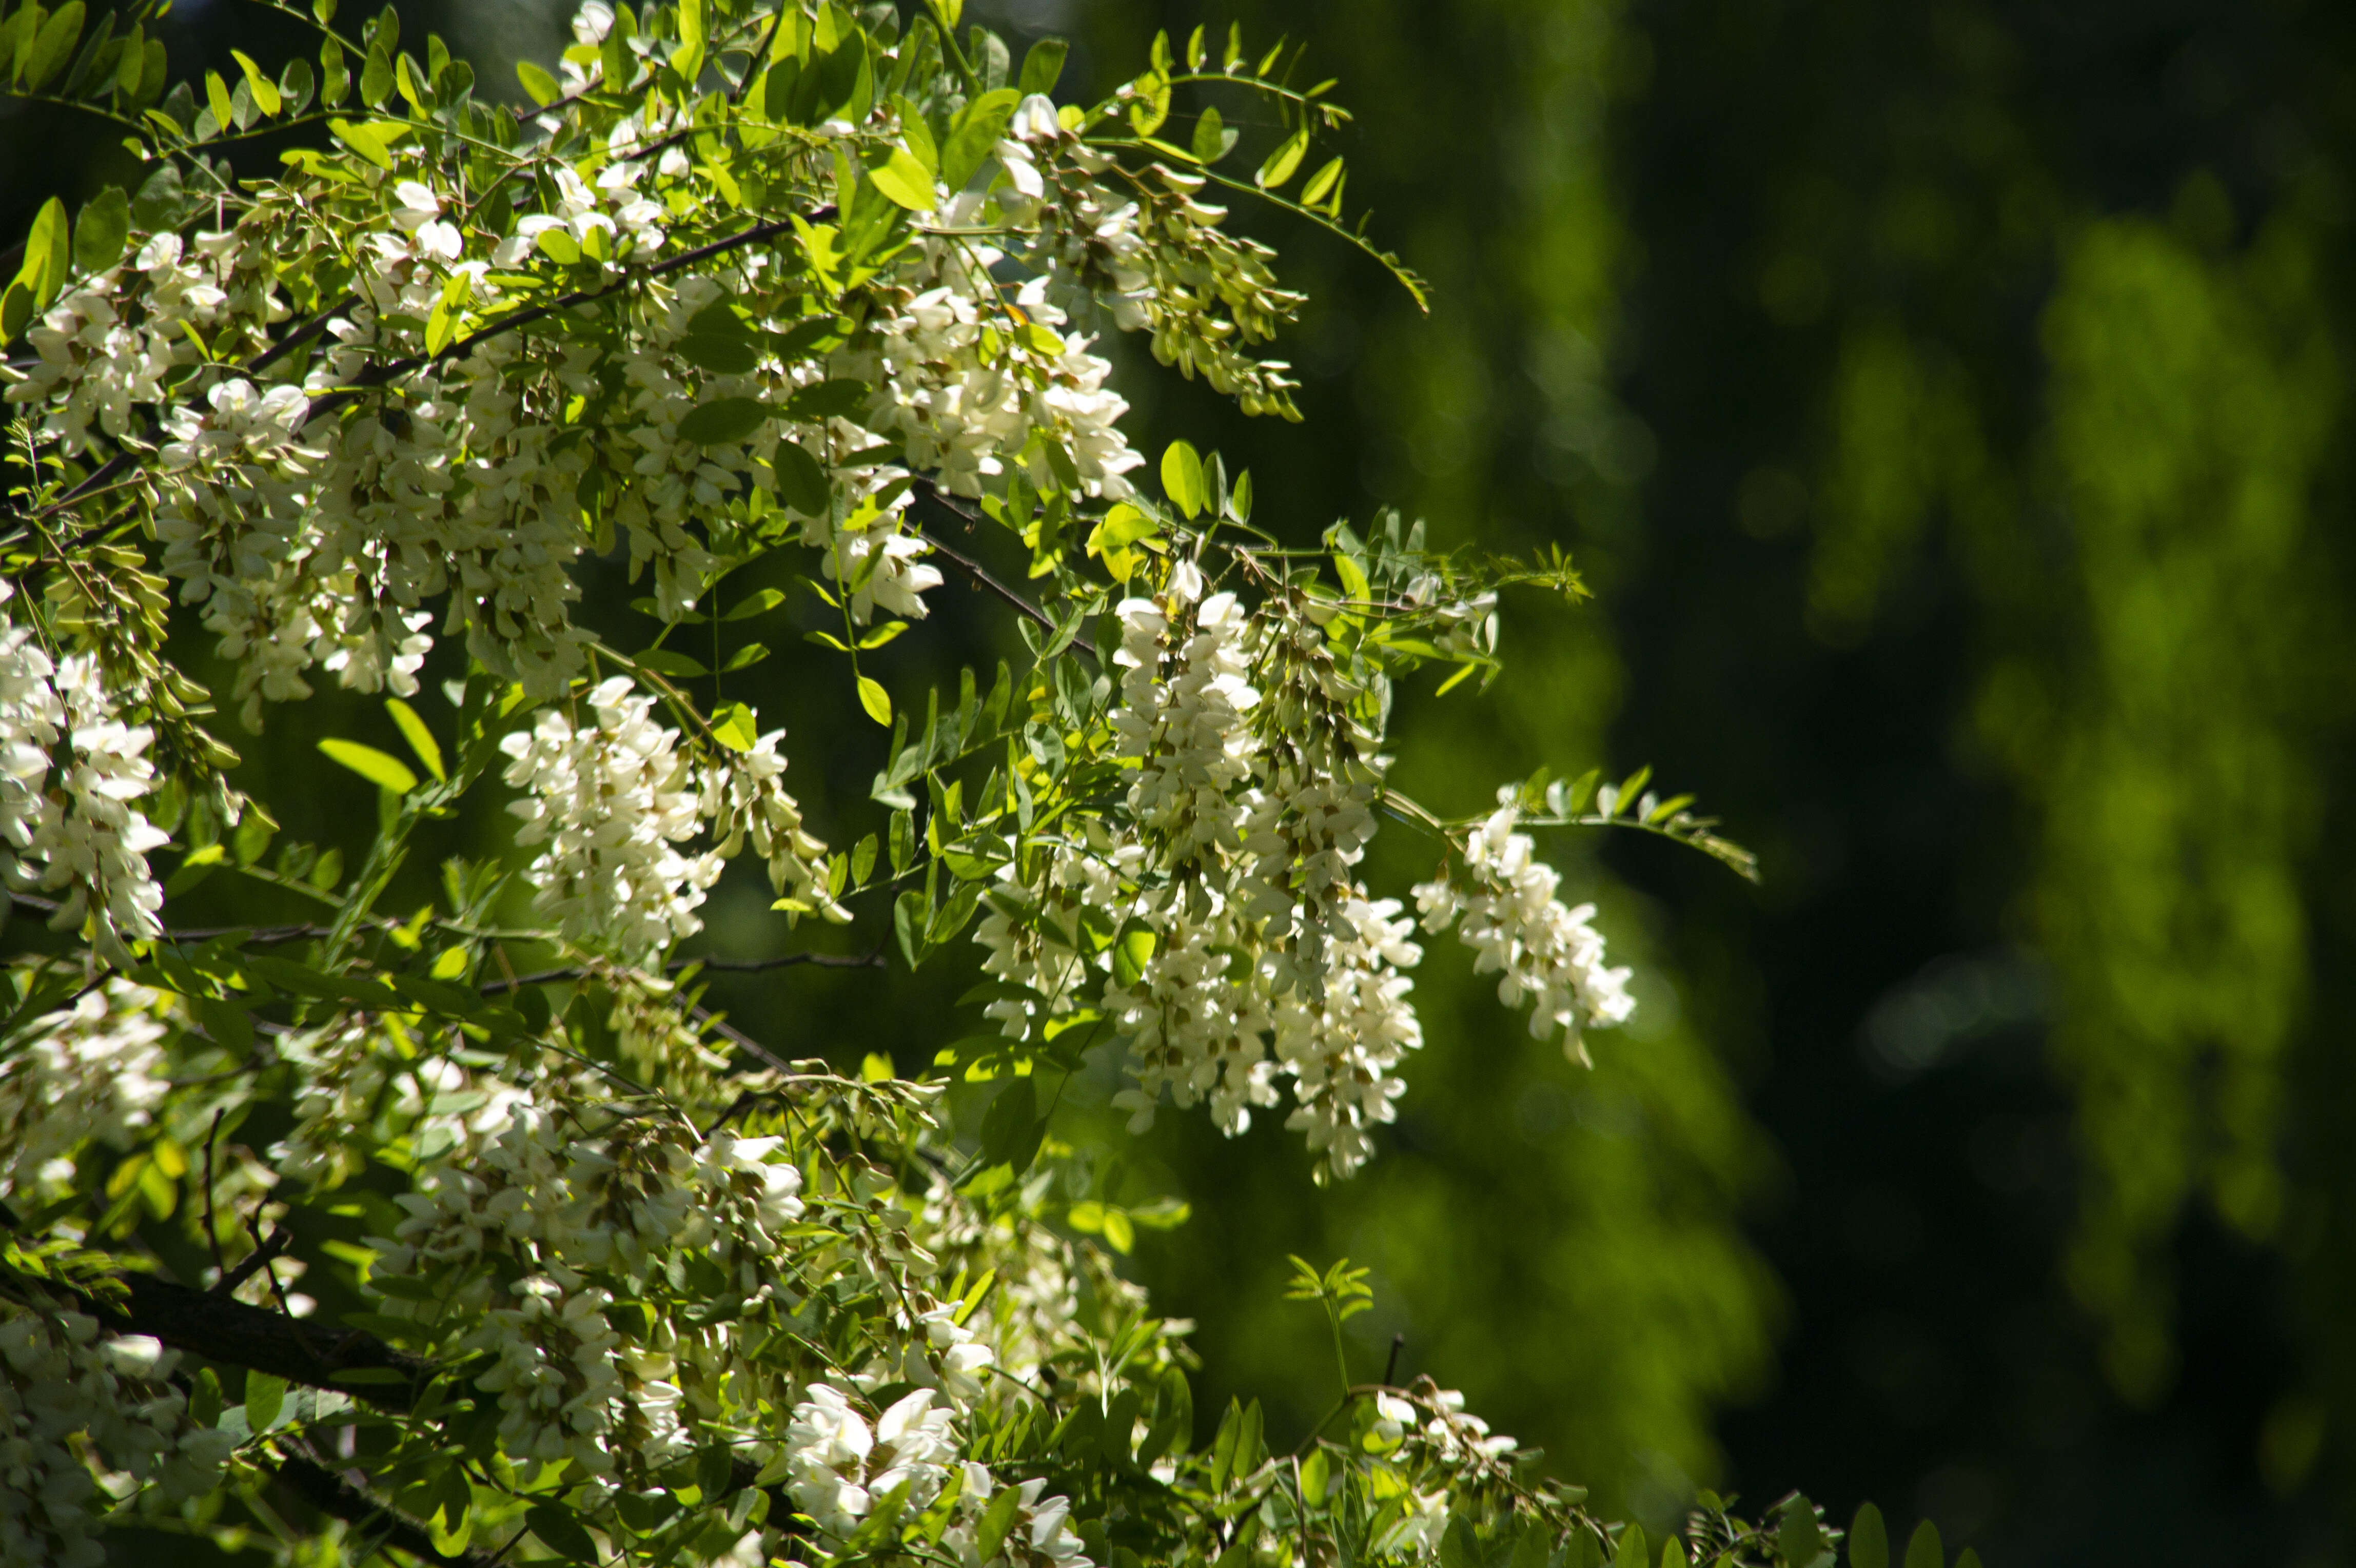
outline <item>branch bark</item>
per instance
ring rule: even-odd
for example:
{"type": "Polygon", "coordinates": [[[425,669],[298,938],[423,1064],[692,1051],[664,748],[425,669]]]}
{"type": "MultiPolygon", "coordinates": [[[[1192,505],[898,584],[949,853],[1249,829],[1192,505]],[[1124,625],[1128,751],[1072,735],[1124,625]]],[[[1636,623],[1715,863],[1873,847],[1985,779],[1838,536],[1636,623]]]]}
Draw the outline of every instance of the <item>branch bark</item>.
{"type": "MultiPolygon", "coordinates": [[[[947,542],[935,532],[920,530],[920,534],[933,549],[982,587],[993,593],[1035,624],[1053,631],[1058,624],[1035,604],[987,569],[980,562],[947,542]]],[[[930,479],[918,478],[912,486],[913,494],[970,526],[980,521],[980,515],[948,494],[930,479]]],[[[1093,660],[1101,660],[1092,640],[1083,635],[1075,635],[1071,643],[1093,660]]]]}
{"type": "Polygon", "coordinates": [[[381,1531],[383,1543],[440,1568],[494,1568],[495,1557],[469,1550],[450,1555],[434,1548],[428,1528],[385,1503],[315,1458],[291,1442],[288,1452],[275,1465],[276,1478],[288,1490],[319,1510],[367,1530],[381,1531]]]}
{"type": "Polygon", "coordinates": [[[116,1276],[125,1294],[118,1299],[83,1294],[83,1308],[115,1334],[149,1336],[172,1348],[230,1365],[240,1366],[307,1386],[335,1390],[379,1408],[396,1412],[411,1410],[435,1369],[431,1363],[399,1349],[369,1333],[309,1322],[145,1274],[126,1273],[116,1276]],[[394,1380],[337,1380],[337,1373],[396,1373],[394,1380]]]}

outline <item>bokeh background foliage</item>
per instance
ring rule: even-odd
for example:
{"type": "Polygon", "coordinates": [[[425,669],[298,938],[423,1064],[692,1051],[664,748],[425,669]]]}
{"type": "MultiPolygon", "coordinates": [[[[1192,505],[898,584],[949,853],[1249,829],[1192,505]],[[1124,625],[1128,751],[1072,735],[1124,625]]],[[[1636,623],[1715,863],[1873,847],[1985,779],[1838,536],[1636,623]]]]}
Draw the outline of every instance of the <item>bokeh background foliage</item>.
{"type": "MultiPolygon", "coordinates": [[[[1354,1182],[1320,1191],[1279,1129],[1224,1142],[1194,1117],[1166,1117],[1141,1148],[1112,1137],[1106,1072],[1073,1088],[1058,1134],[1101,1154],[1088,1197],[1191,1204],[1187,1224],[1139,1233],[1132,1267],[1199,1330],[1202,1410],[1251,1386],[1297,1431],[1327,1397],[1318,1323],[1280,1299],[1286,1251],[1372,1263],[1378,1307],[1352,1322],[1361,1371],[1430,1372],[1613,1501],[1665,1520],[1697,1484],[1928,1515],[1995,1563],[2340,1562],[2356,1541],[2356,1079],[2345,1041],[2356,927],[2351,835],[2346,301],[2356,37],[2332,8],[2296,2],[1858,5],[1830,0],[1305,0],[1213,9],[1129,0],[1015,0],[987,10],[1017,36],[1069,35],[1079,81],[1118,81],[1161,27],[1292,35],[1360,113],[1344,146],[1376,235],[1434,284],[1430,316],[1346,250],[1258,219],[1314,303],[1295,344],[1306,425],[1256,425],[1137,363],[1138,445],[1189,435],[1254,471],[1262,510],[1301,532],[1396,505],[1450,543],[1571,549],[1597,602],[1510,606],[1514,681],[1421,703],[1398,774],[1410,793],[1462,811],[1494,778],[1650,762],[1763,852],[1762,888],[1646,842],[1548,844],[1602,900],[1604,929],[1645,977],[1637,1026],[1597,1040],[1591,1074],[1524,1038],[1452,953],[1436,950],[1417,981],[1430,1040],[1383,1158],[1354,1182]]],[[[916,1069],[964,982],[800,972],[729,985],[725,1000],[851,1062],[882,1045],[916,1069]]],[[[15,233],[50,193],[78,200],[126,169],[92,127],[0,102],[0,210],[15,233]]],[[[780,688],[805,802],[853,834],[868,805],[847,703],[780,688]]],[[[450,0],[408,11],[507,82],[513,58],[552,51],[563,18],[534,0],[450,0]]],[[[230,0],[181,1],[165,32],[180,70],[284,54],[296,40],[230,0]]],[[[751,955],[780,940],[757,895],[723,887],[712,942],[751,955]]],[[[291,730],[249,757],[283,780],[319,763],[291,730]]],[[[380,717],[322,696],[316,733],[369,734],[380,717]]],[[[335,842],[337,795],[287,836],[335,842]]],[[[1384,879],[1416,871],[1411,843],[1383,840],[1384,879]]]]}

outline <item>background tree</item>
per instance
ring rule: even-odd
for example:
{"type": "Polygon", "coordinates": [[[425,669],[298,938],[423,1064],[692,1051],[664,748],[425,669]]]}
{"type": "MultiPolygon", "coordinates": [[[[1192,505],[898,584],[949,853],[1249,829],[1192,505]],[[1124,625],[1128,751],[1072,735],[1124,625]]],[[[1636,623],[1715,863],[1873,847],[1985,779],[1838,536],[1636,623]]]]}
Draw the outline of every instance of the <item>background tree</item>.
{"type": "MultiPolygon", "coordinates": [[[[1124,1166],[1134,1197],[1194,1199],[1189,1225],[1141,1236],[1131,1262],[1220,1366],[1305,1369],[1313,1337],[1262,1289],[1237,1290],[1237,1213],[1297,1250],[1376,1258],[1385,1290],[1354,1353],[1378,1361],[1403,1326],[1408,1368],[1444,1335],[1468,1390],[1477,1404],[1607,1487],[1691,1471],[1763,1498],[1792,1483],[1901,1500],[2011,1561],[2081,1560],[2103,1542],[2152,1562],[2332,1553],[2346,1353],[2333,954],[2345,947],[2333,782],[2344,768],[2328,639],[2272,690],[2245,672],[2346,596],[2334,447],[2210,437],[2290,398],[2285,437],[2340,418],[2318,349],[2338,334],[2346,33],[2328,9],[1948,5],[1917,13],[1657,2],[1629,6],[1286,7],[1251,23],[1303,36],[1375,113],[1350,128],[1352,199],[1436,285],[1431,319],[1281,224],[1268,229],[1312,296],[1292,351],[1319,438],[1275,460],[1184,388],[1138,397],[1138,445],[1206,433],[1312,518],[1409,504],[1446,537],[1569,542],[1608,612],[1515,622],[1522,669],[1551,668],[1547,722],[1697,786],[1764,854],[1759,903],[1630,844],[1607,862],[1676,912],[1643,968],[1676,975],[1677,1011],[1730,1065],[1749,1115],[1634,1120],[1534,1056],[1506,1065],[1521,1148],[1451,1129],[1452,1058],[1429,1050],[1390,1153],[1355,1184],[1303,1199],[1295,1154],[1266,1128],[1234,1144],[1168,1118],[1124,1166]],[[1708,1173],[1650,1209],[1687,1226],[1571,1229],[1564,1216],[1605,1183],[1498,1187],[1490,1162],[1708,1173]],[[2198,541],[2251,587],[2171,612],[2203,650],[2180,667],[2127,652],[2172,579],[2114,591],[2168,540],[2198,541]],[[1556,1283],[1470,1289],[1455,1227],[1475,1201],[1511,1217],[1556,1283]],[[2217,961],[2219,919],[2169,878],[2163,843],[2249,862],[2240,960],[2217,961]],[[2311,796],[2208,821],[2181,808],[2256,757],[2311,796]],[[2225,976],[2221,1023],[2138,1004],[2122,972],[2225,976]],[[2083,760],[2097,742],[2147,781],[2136,811],[2090,804],[2083,760]],[[2095,1133],[2113,1107],[2178,1108],[2082,1168],[2079,1085],[2095,1133]],[[2140,449],[2178,464],[2157,508],[2104,473],[2140,449]],[[1686,1157],[1615,1165],[1618,1142],[1667,1122],[1686,1157]],[[2250,1206],[2252,1153],[2278,1159],[2279,1219],[2250,1206]],[[2242,1030],[2229,1096],[2211,1092],[2211,1040],[2242,1030]],[[2203,1192],[2233,1171],[2234,1219],[2220,1225],[2203,1192]],[[2171,407],[2195,435],[2153,441],[2171,407]],[[2072,1044],[2046,1049],[2064,996],[2072,1044]]],[[[104,134],[16,102],[0,155],[17,232],[48,195],[126,177],[104,134]]],[[[1072,33],[1071,81],[1105,84],[1130,70],[1152,23],[1129,6],[1007,11],[1010,38],[1072,33]]],[[[730,1004],[891,1028],[866,976],[723,977],[730,1004]]],[[[229,47],[275,60],[294,45],[252,7],[181,8],[156,25],[181,59],[238,75],[229,47]]],[[[1402,775],[1466,760],[1468,794],[1533,764],[1505,725],[1452,724],[1444,703],[1402,775]]],[[[561,17],[475,5],[436,27],[480,62],[556,45],[561,17]]],[[[865,795],[855,766],[829,784],[801,757],[806,804],[865,795]]],[[[294,779],[314,758],[301,736],[252,753],[294,779]]],[[[849,704],[797,718],[797,736],[864,724],[849,704]]],[[[1438,1020],[1456,982],[1428,962],[1418,998],[1438,1020]]],[[[712,905],[713,940],[734,940],[725,883],[712,905]]],[[[1719,1094],[1680,1068],[1665,1092],[1719,1094]]]]}

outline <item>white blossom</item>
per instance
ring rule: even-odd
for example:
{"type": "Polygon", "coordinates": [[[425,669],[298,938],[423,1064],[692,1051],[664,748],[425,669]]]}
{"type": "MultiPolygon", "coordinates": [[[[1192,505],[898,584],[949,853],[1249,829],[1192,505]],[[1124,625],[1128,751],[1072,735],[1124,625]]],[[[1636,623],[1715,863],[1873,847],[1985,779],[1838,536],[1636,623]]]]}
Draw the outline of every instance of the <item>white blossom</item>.
{"type": "Polygon", "coordinates": [[[627,677],[614,676],[586,697],[596,722],[578,726],[556,709],[542,710],[533,731],[510,733],[500,744],[512,760],[504,777],[525,792],[509,809],[524,822],[516,842],[544,846],[525,875],[539,891],[534,906],[555,918],[567,941],[633,955],[654,953],[701,929],[694,912],[722,869],[717,854],[686,854],[679,847],[702,825],[692,768],[677,748],[680,733],[652,720],[653,698],[636,693],[627,677]]]}
{"type": "Polygon", "coordinates": [[[1462,917],[1459,938],[1475,951],[1475,972],[1499,972],[1498,999],[1508,1007],[1529,1005],[1531,1036],[1544,1039],[1563,1029],[1567,1053],[1587,1063],[1582,1027],[1624,1023],[1635,1005],[1626,987],[1631,969],[1606,966],[1604,940],[1590,925],[1597,908],[1590,903],[1567,908],[1555,896],[1560,875],[1535,856],[1532,838],[1514,831],[1518,815],[1511,789],[1501,792],[1501,808],[1468,835],[1463,862],[1472,886],[1462,889],[1443,879],[1420,885],[1414,890],[1426,930],[1437,933],[1462,917]]]}

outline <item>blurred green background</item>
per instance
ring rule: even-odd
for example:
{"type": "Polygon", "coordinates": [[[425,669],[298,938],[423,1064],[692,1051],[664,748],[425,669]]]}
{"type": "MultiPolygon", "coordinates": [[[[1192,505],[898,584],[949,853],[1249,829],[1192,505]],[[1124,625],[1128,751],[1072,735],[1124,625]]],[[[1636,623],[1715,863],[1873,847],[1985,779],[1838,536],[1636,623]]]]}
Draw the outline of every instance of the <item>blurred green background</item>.
{"type": "MultiPolygon", "coordinates": [[[[1548,843],[1642,979],[1635,1025],[1595,1038],[1592,1073],[1529,1040],[1450,945],[1418,974],[1429,1040],[1381,1158],[1351,1184],[1315,1189],[1296,1137],[1269,1123],[1232,1143],[1179,1113],[1132,1146],[1100,1111],[1109,1070],[1075,1087],[1064,1125],[1112,1199],[1186,1198],[1192,1220],[1140,1237],[1132,1268],[1199,1331],[1202,1411],[1254,1390],[1296,1431],[1332,1398],[1317,1320],[1280,1300],[1287,1251],[1371,1263],[1378,1305],[1355,1323],[1359,1375],[1430,1373],[1612,1501],[1665,1522],[1696,1486],[1930,1517],[1992,1563],[2322,1563],[2356,1557],[2356,1078],[2342,1021],[2356,979],[2351,803],[2347,323],[2356,34],[2349,13],[2301,1],[1868,5],[1853,0],[1325,0],[1217,11],[1109,0],[974,2],[1016,37],[1072,36],[1068,91],[1107,87],[1138,68],[1155,27],[1291,34],[1360,116],[1341,140],[1375,236],[1433,281],[1430,317],[1345,247],[1247,211],[1314,301],[1293,342],[1307,424],[1250,424],[1138,358],[1129,384],[1139,446],[1187,435],[1254,471],[1261,513],[1300,535],[1397,505],[1449,542],[1570,548],[1599,596],[1587,607],[1509,604],[1507,682],[1401,702],[1398,781],[1452,812],[1531,768],[1653,766],[1762,853],[1762,886],[1650,841],[1548,843]]],[[[966,979],[795,972],[726,989],[736,1015],[781,1048],[925,1066],[966,979]]],[[[777,676],[752,694],[786,724],[805,803],[837,843],[867,830],[868,733],[843,695],[777,676]]],[[[49,193],[80,199],[125,165],[91,127],[0,101],[0,215],[14,234],[49,193]]],[[[505,83],[519,53],[552,53],[564,16],[535,0],[448,0],[410,10],[505,83]]],[[[235,0],[181,0],[167,23],[177,69],[280,57],[300,39],[235,0]]],[[[327,730],[392,743],[374,708],[331,695],[248,752],[285,799],[327,730]]],[[[894,646],[910,691],[1006,635],[982,603],[945,589],[937,638],[894,646]]],[[[755,955],[790,943],[755,886],[731,882],[715,902],[714,947],[755,955]]],[[[324,775],[289,835],[335,843],[351,804],[324,775]]],[[[1374,866],[1394,890],[1425,869],[1393,834],[1374,866]]]]}

